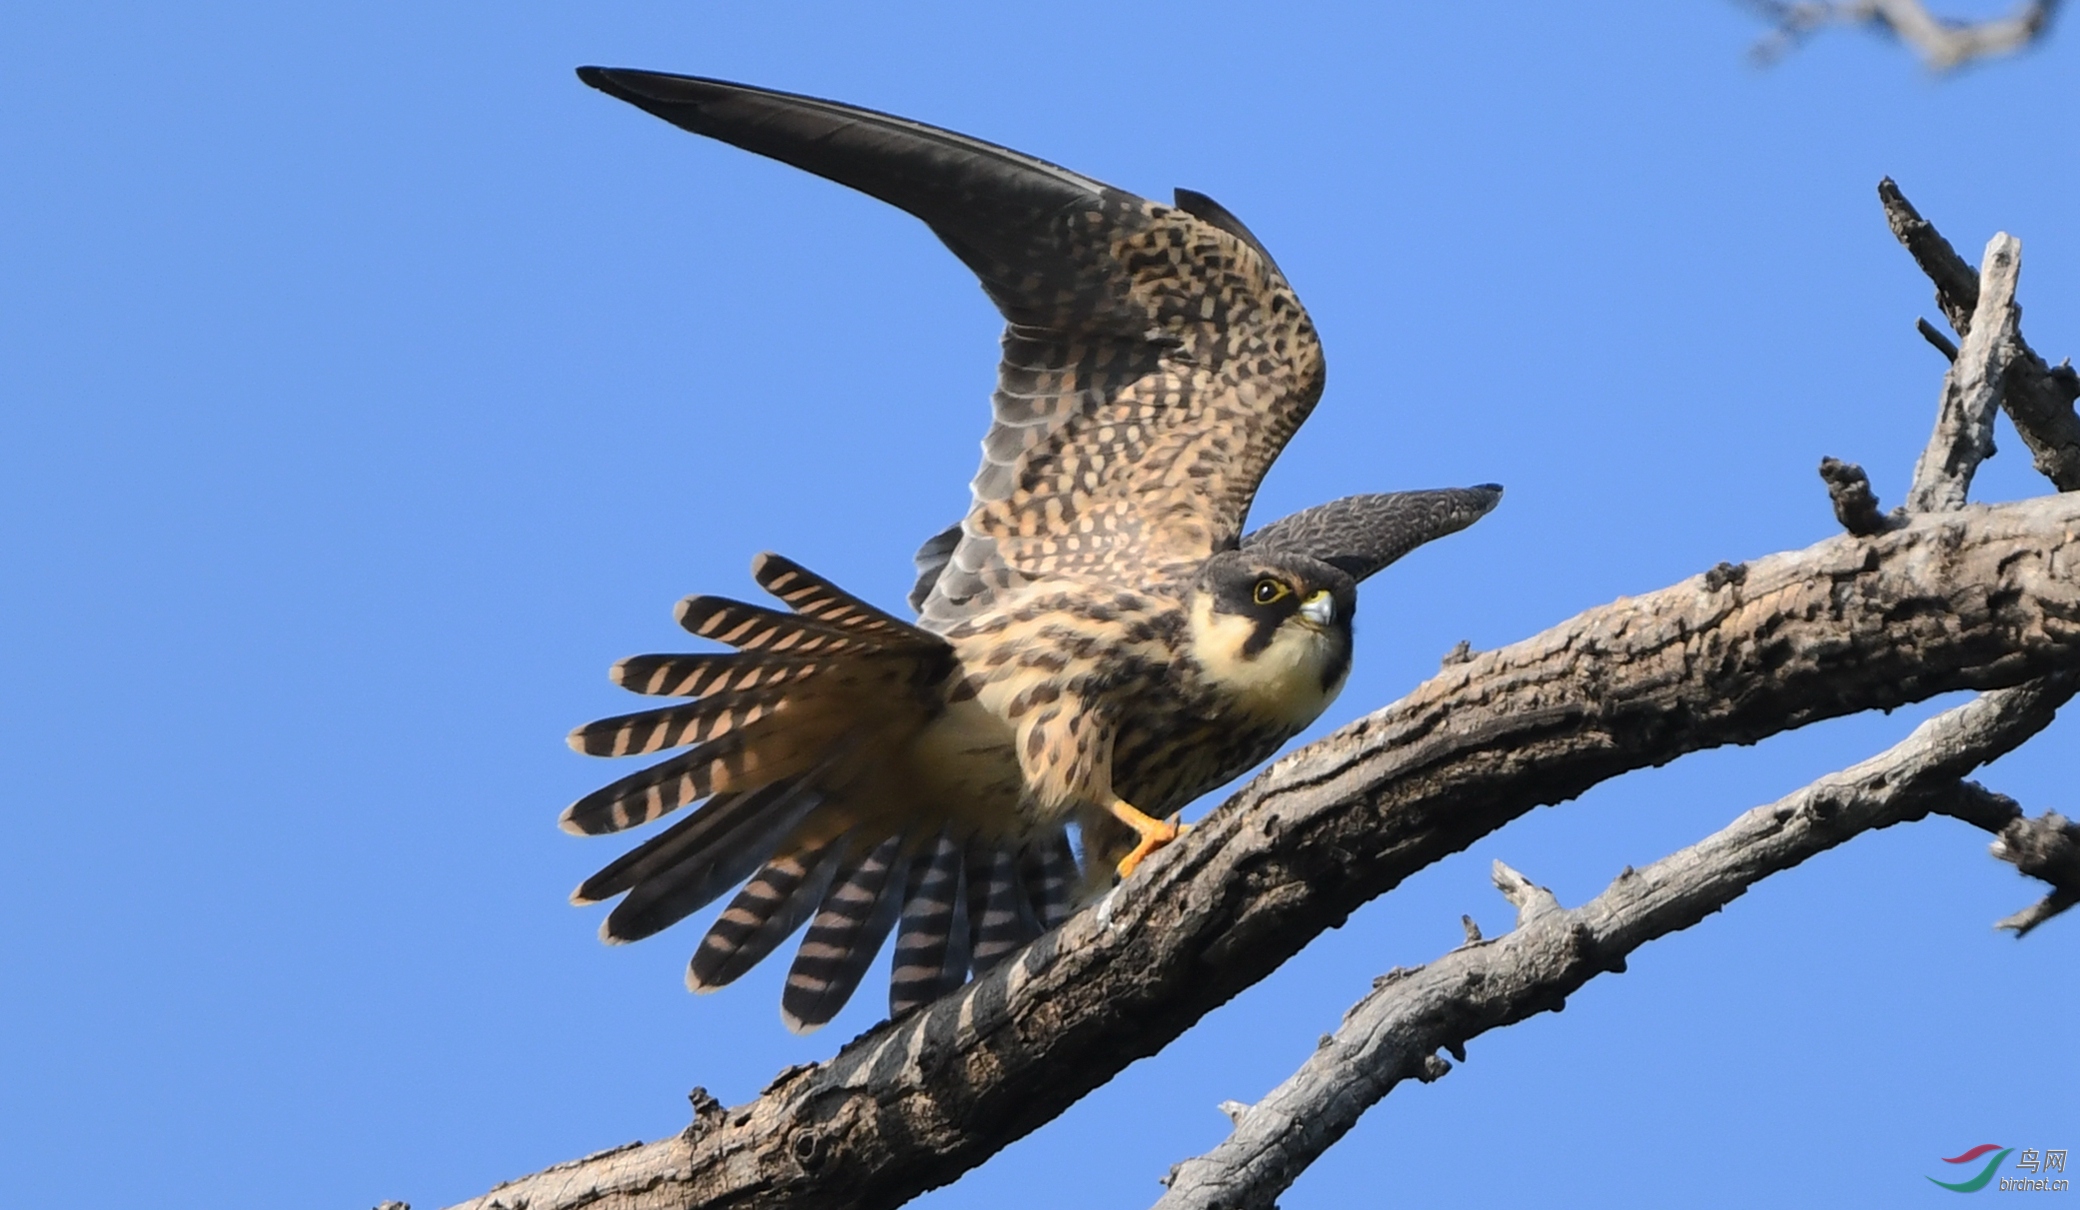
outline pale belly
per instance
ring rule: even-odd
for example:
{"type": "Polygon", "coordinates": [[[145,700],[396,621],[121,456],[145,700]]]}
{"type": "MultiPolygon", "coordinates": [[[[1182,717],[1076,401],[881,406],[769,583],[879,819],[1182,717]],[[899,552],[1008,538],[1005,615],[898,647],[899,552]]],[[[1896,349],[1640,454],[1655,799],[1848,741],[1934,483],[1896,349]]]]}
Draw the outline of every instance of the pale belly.
{"type": "MultiPolygon", "coordinates": [[[[1150,700],[1145,696],[1116,711],[1121,720],[1111,767],[1113,792],[1148,815],[1165,816],[1259,764],[1308,722],[1287,710],[1270,716],[1243,708],[1215,709],[1212,701],[1150,700]]],[[[986,694],[949,704],[912,742],[908,755],[908,781],[919,807],[927,804],[959,830],[1001,835],[1020,834],[1066,822],[1078,806],[1100,807],[1104,804],[1062,803],[1044,813],[1025,791],[1025,779],[1018,760],[1016,725],[1002,714],[1002,695],[986,694]]]]}
{"type": "Polygon", "coordinates": [[[928,807],[965,832],[1007,836],[1025,831],[1029,824],[1018,817],[1023,780],[1015,749],[1015,730],[1009,722],[988,710],[979,700],[973,698],[949,704],[912,742],[908,755],[910,782],[920,807],[928,807]]]}

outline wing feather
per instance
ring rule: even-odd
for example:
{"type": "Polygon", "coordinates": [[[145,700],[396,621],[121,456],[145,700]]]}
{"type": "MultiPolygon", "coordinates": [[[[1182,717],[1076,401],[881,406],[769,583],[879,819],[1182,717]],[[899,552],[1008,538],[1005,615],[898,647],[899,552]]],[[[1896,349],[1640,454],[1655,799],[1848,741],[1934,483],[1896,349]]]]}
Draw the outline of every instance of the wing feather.
{"type": "Polygon", "coordinates": [[[975,274],[1007,322],[991,427],[957,539],[938,535],[919,552],[922,626],[942,633],[988,607],[998,594],[1042,576],[1085,575],[1147,582],[1234,545],[1263,474],[1319,398],[1323,381],[1322,354],[1311,323],[1279,270],[1245,226],[1203,195],[1180,193],[1177,207],[1149,201],[1034,157],[920,123],[837,103],[717,81],[621,69],[583,68],[583,81],[688,130],[803,168],[895,205],[923,220],[975,274]]]}

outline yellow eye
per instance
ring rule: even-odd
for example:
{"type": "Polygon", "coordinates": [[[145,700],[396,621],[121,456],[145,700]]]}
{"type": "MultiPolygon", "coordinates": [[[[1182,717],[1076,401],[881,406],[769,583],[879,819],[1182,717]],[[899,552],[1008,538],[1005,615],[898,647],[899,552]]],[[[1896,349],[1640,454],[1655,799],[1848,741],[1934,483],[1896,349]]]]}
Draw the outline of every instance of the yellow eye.
{"type": "Polygon", "coordinates": [[[1289,595],[1291,591],[1287,585],[1276,579],[1266,578],[1258,581],[1253,588],[1253,599],[1257,605],[1266,605],[1274,603],[1289,595]]]}

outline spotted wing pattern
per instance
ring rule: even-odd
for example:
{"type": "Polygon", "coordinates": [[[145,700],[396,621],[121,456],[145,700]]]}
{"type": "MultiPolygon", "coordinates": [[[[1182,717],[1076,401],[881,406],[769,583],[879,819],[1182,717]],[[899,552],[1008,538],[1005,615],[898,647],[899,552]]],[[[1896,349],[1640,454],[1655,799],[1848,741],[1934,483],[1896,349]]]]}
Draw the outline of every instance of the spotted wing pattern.
{"type": "Polygon", "coordinates": [[[993,411],[968,517],[920,551],[921,625],[941,632],[987,608],[1000,593],[1036,578],[1063,574],[1145,584],[1182,571],[1235,542],[1262,474],[1320,397],[1324,365],[1312,324],[1274,263],[1234,217],[1201,195],[1181,193],[1175,206],[1157,204],[1026,155],[915,122],[835,103],[716,81],[618,69],[584,68],[584,81],[684,128],[803,168],[896,205],[924,221],[973,270],[1007,321],[993,411]]]}

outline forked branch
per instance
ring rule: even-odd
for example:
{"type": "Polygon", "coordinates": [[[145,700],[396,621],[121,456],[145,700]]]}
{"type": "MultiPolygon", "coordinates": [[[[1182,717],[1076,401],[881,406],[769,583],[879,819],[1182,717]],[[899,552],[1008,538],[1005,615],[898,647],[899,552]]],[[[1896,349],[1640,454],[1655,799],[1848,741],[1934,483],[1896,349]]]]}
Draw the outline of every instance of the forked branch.
{"type": "Polygon", "coordinates": [[[1624,971],[1628,954],[1648,942],[1700,922],[1770,875],[1787,870],[1864,832],[1923,817],[1951,802],[1963,775],[2017,746],[2046,726],[2080,683],[2080,675],[2065,673],[2025,687],[1990,693],[1927,721],[1895,748],[1766,806],[1748,811],[1720,832],[1639,870],[1625,869],[1605,892],[1572,911],[1498,860],[1495,883],[1518,909],[1516,930],[1495,940],[1469,944],[1423,967],[1389,972],[1294,1074],[1253,1106],[1233,1105],[1234,1130],[1221,1145],[1174,1168],[1157,1210],[1235,1210],[1267,1206],[1375,1103],[1408,1077],[1428,1083],[1450,1070],[1439,1049],[1461,1056],[1468,1039],[1545,1011],[1561,1011],[1568,995],[1599,974],[1624,971]]]}
{"type": "MultiPolygon", "coordinates": [[[[1137,1058],[1150,1055],[1373,897],[1539,805],[1563,802],[1605,779],[1712,746],[1750,742],[1824,718],[1899,706],[1957,688],[2004,689],[2080,668],[2080,494],[1904,518],[1869,536],[1843,535],[1592,610],[1527,641],[1486,653],[1456,652],[1438,675],[1405,698],[1274,764],[1116,891],[967,987],[920,1012],[866,1032],[827,1063],[784,1071],[756,1100],[726,1110],[703,1096],[683,1133],[559,1165],[464,1204],[474,1210],[606,1210],[695,1206],[888,1207],[949,1181],[1055,1116],[1137,1058]]],[[[2005,377],[2009,414],[2032,358],[2016,334],[2005,377]]],[[[1802,808],[1766,826],[1797,838],[1824,821],[1802,808]]],[[[1779,860],[1809,838],[1764,844],[1779,860]]],[[[1683,914],[1654,900],[1657,928],[1683,914]]],[[[2041,685],[2016,700],[2044,700],[2041,685]]]]}

